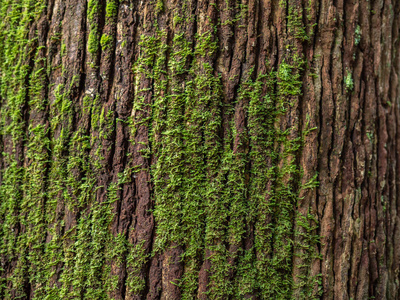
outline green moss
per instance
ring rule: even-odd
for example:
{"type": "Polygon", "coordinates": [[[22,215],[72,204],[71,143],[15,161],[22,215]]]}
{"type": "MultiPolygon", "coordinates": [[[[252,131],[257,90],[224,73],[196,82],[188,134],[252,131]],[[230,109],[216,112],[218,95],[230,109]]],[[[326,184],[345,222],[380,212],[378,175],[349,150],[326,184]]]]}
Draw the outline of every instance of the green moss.
{"type": "MultiPolygon", "coordinates": [[[[183,238],[181,225],[182,211],[182,198],[181,189],[183,182],[183,176],[182,171],[185,170],[183,153],[184,141],[183,142],[184,129],[183,120],[184,122],[185,85],[179,77],[187,72],[185,67],[188,59],[191,54],[191,46],[186,40],[183,32],[177,32],[173,39],[172,51],[168,66],[170,75],[170,90],[166,100],[165,111],[166,109],[166,117],[164,125],[165,130],[162,134],[162,142],[157,165],[154,168],[153,176],[155,185],[156,207],[154,211],[155,218],[158,220],[158,237],[156,241],[155,249],[160,250],[166,247],[172,242],[180,244],[183,238]]],[[[154,60],[149,58],[143,62],[147,65],[154,60]]],[[[148,45],[154,47],[153,42],[148,45]]],[[[181,18],[177,13],[176,17],[181,18]]]]}
{"type": "Polygon", "coordinates": [[[359,45],[359,44],[361,40],[361,29],[360,25],[357,24],[356,28],[355,29],[355,42],[354,42],[356,46],[359,45]]]}
{"type": "Polygon", "coordinates": [[[88,37],[88,52],[93,55],[97,54],[99,49],[100,35],[98,26],[98,21],[100,10],[100,4],[98,0],[89,0],[88,5],[88,11],[89,29],[90,29],[88,37]]]}
{"type": "Polygon", "coordinates": [[[310,39],[306,31],[306,29],[303,25],[302,17],[302,13],[303,13],[301,8],[297,8],[293,5],[289,5],[289,13],[287,18],[288,20],[288,25],[289,31],[293,31],[294,37],[303,41],[309,41],[310,39]]]}
{"type": "MultiPolygon", "coordinates": [[[[21,8],[21,4],[0,0],[2,17],[0,38],[1,94],[1,138],[9,140],[12,150],[4,153],[2,159],[7,167],[2,172],[0,213],[4,221],[0,232],[1,256],[17,263],[11,275],[1,277],[0,294],[10,298],[9,285],[18,297],[24,297],[26,282],[36,289],[35,299],[107,299],[124,285],[117,271],[126,267],[126,295],[141,295],[146,289],[146,271],[150,256],[176,246],[182,249],[183,277],[172,280],[180,288],[183,299],[194,299],[198,293],[198,275],[205,258],[210,264],[207,297],[211,299],[242,299],[251,294],[262,299],[290,299],[294,290],[299,290],[303,299],[315,299],[314,287],[319,285],[320,277],[311,276],[310,266],[318,257],[315,251],[320,239],[316,233],[318,224],[311,209],[304,216],[294,210],[300,202],[299,192],[317,187],[317,176],[301,186],[302,174],[297,162],[305,136],[312,130],[306,125],[302,133],[297,123],[287,127],[284,122],[298,106],[302,91],[303,62],[293,44],[310,39],[310,31],[302,25],[302,11],[294,6],[288,6],[288,52],[275,71],[270,65],[258,66],[268,73],[258,73],[253,69],[243,72],[234,101],[225,104],[221,75],[215,70],[214,59],[219,50],[218,31],[215,27],[198,33],[195,43],[188,42],[186,28],[194,17],[186,1],[181,9],[171,12],[175,30],[171,44],[166,29],[160,29],[156,20],[151,30],[145,30],[137,46],[139,55],[134,64],[134,80],[133,111],[130,117],[118,115],[118,106],[104,101],[104,97],[96,91],[78,98],[75,94],[81,81],[81,74],[72,74],[62,65],[59,85],[49,88],[50,102],[42,96],[48,67],[37,41],[27,41],[28,27],[42,10],[21,8]],[[147,240],[139,239],[134,243],[126,238],[132,234],[112,233],[110,229],[122,197],[123,185],[130,182],[137,172],[150,172],[155,206],[153,210],[156,223],[156,238],[152,254],[147,240]],[[100,182],[99,174],[107,174],[105,157],[110,153],[117,125],[129,127],[136,156],[144,164],[134,165],[131,153],[127,153],[125,168],[121,173],[100,182]],[[303,249],[301,274],[295,284],[293,278],[293,255],[295,247],[303,249]],[[49,125],[26,120],[20,111],[27,106],[32,115],[48,112],[49,125]],[[23,143],[26,147],[26,165],[16,153],[23,143]],[[13,231],[23,225],[25,232],[16,237],[13,231]],[[67,230],[65,218],[77,219],[67,230]],[[234,123],[241,115],[245,123],[239,125],[234,123]],[[55,275],[61,267],[62,271],[57,285],[55,275]],[[247,243],[250,235],[254,233],[254,244],[247,243]]],[[[98,0],[88,2],[88,49],[92,63],[98,58],[99,48],[111,54],[115,37],[110,33],[100,34],[101,15],[105,13],[105,24],[113,24],[117,13],[118,1],[108,1],[104,11],[98,0]]],[[[225,9],[237,11],[236,17],[219,26],[229,26],[247,18],[248,7],[240,4],[234,8],[229,1],[225,9]]],[[[61,56],[66,55],[66,45],[61,35],[54,35],[54,42],[60,43],[61,56]]],[[[164,6],[162,1],[153,1],[158,16],[162,17],[164,6]]],[[[32,1],[24,0],[22,4],[33,8],[32,1]]]]}
{"type": "Polygon", "coordinates": [[[144,290],[145,286],[145,279],[141,276],[141,272],[143,265],[147,262],[148,256],[145,251],[144,245],[145,241],[141,241],[141,242],[132,247],[128,255],[127,260],[127,267],[130,269],[128,274],[127,283],[127,288],[130,293],[136,294],[140,294],[144,290]]]}
{"type": "Polygon", "coordinates": [[[92,30],[89,34],[88,41],[88,52],[92,54],[96,54],[98,52],[99,46],[99,35],[97,32],[93,31],[92,30]]]}
{"type": "MultiPolygon", "coordinates": [[[[48,147],[47,128],[42,124],[34,123],[23,115],[29,104],[31,113],[41,114],[47,100],[42,97],[46,65],[42,54],[43,46],[38,45],[37,32],[29,35],[30,23],[37,21],[43,11],[45,3],[41,1],[35,2],[26,0],[18,2],[4,0],[0,4],[0,68],[1,72],[0,85],[0,97],[2,101],[0,126],[1,124],[0,139],[7,142],[7,148],[1,149],[2,162],[0,194],[0,217],[3,221],[0,230],[0,251],[2,258],[2,264],[13,266],[6,273],[4,269],[0,267],[0,294],[3,298],[11,299],[11,292],[16,299],[26,297],[25,283],[29,282],[32,287],[39,287],[43,280],[41,265],[41,254],[43,253],[44,217],[42,213],[44,193],[45,179],[40,171],[46,168],[46,164],[48,160],[48,147]],[[24,154],[22,150],[25,144],[28,148],[24,154]],[[26,229],[21,232],[20,228],[26,229]]],[[[42,292],[38,289],[37,293],[42,292]]]]}
{"type": "Polygon", "coordinates": [[[346,70],[346,74],[344,80],[345,87],[348,92],[349,90],[349,92],[353,90],[354,86],[354,84],[351,72],[348,70],[346,70]]]}
{"type": "Polygon", "coordinates": [[[164,11],[164,1],[162,0],[157,0],[156,6],[155,8],[156,14],[161,13],[164,11]]]}
{"type": "Polygon", "coordinates": [[[117,14],[118,10],[118,1],[114,0],[107,0],[106,9],[106,18],[115,18],[117,14]]]}
{"type": "Polygon", "coordinates": [[[113,40],[112,37],[106,34],[103,34],[100,41],[100,44],[103,51],[107,50],[112,48],[112,44],[113,40]]]}

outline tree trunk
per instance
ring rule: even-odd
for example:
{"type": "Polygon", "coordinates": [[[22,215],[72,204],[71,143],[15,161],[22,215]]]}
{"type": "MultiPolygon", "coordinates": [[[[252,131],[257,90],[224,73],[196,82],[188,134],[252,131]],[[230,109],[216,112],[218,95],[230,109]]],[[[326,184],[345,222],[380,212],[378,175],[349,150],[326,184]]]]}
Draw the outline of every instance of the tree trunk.
{"type": "Polygon", "coordinates": [[[400,0],[343,1],[311,0],[134,0],[0,0],[0,299],[400,299],[400,17],[400,0]]]}

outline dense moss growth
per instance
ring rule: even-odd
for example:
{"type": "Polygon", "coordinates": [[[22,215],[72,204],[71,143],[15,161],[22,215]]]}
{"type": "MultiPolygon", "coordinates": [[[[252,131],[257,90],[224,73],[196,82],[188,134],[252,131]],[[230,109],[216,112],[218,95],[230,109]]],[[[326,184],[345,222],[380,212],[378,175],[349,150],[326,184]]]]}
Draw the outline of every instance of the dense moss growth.
{"type": "MultiPolygon", "coordinates": [[[[319,241],[315,231],[319,223],[310,209],[305,216],[296,211],[301,189],[312,189],[318,186],[316,176],[305,186],[301,185],[302,173],[298,161],[305,137],[313,128],[302,130],[298,121],[288,122],[297,112],[303,89],[302,77],[306,62],[296,44],[310,41],[313,29],[303,26],[302,11],[290,6],[284,20],[289,28],[285,55],[276,64],[264,59],[261,65],[242,63],[242,70],[228,102],[226,84],[236,81],[236,75],[229,78],[216,67],[216,57],[220,52],[221,28],[242,24],[243,36],[250,33],[244,24],[251,16],[246,5],[227,6],[225,13],[233,15],[222,23],[215,17],[197,16],[190,1],[183,1],[182,6],[170,10],[171,27],[165,26],[164,1],[152,1],[140,22],[151,22],[136,31],[137,43],[129,51],[135,52],[131,70],[132,84],[129,115],[121,116],[122,105],[115,89],[104,92],[120,74],[101,69],[106,63],[112,67],[116,52],[126,47],[126,40],[116,22],[120,3],[116,1],[89,0],[81,21],[87,23],[87,32],[74,45],[57,25],[51,33],[39,26],[49,14],[45,1],[22,0],[18,1],[0,0],[0,78],[2,161],[0,193],[1,242],[0,297],[4,299],[112,299],[115,293],[140,297],[149,290],[148,269],[152,260],[160,254],[168,262],[170,249],[180,249],[179,263],[183,265],[183,273],[170,282],[179,288],[182,300],[198,297],[202,269],[207,268],[207,289],[202,296],[212,299],[242,299],[254,295],[262,299],[291,299],[294,289],[300,289],[303,300],[317,298],[319,281],[310,275],[309,268],[318,257],[314,250],[319,241]],[[151,210],[156,224],[152,236],[140,236],[133,216],[138,205],[140,184],[151,186],[151,210]],[[304,249],[305,274],[295,285],[292,276],[294,246],[304,249]],[[124,196],[133,188],[136,194],[130,198],[129,230],[121,230],[124,196]],[[46,35],[59,58],[48,57],[46,35]],[[150,181],[138,181],[138,174],[148,174],[150,181]],[[71,55],[81,59],[77,68],[71,61],[71,55]],[[187,33],[194,30],[197,21],[197,32],[189,39],[187,33]],[[297,233],[294,223],[302,227],[297,233]],[[125,134],[122,142],[116,137],[125,134]],[[116,155],[123,157],[116,164],[116,155]],[[295,243],[296,236],[301,236],[299,243],[295,243]],[[126,152],[116,154],[120,148],[126,152]]],[[[348,74],[345,81],[347,90],[352,90],[353,82],[348,74]]]]}

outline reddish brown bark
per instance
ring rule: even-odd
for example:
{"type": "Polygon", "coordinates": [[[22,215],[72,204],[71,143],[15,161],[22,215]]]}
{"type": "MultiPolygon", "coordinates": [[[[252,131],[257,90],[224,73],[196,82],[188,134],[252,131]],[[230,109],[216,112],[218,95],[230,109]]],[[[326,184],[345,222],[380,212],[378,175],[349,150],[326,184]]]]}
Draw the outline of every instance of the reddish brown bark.
{"type": "Polygon", "coordinates": [[[400,258],[400,110],[400,2],[395,0],[351,1],[208,0],[120,1],[47,0],[35,11],[33,1],[23,0],[12,6],[12,1],[1,0],[0,64],[0,116],[1,120],[0,191],[1,263],[0,299],[49,299],[175,299],[188,298],[211,299],[287,299],[398,299],[400,258]],[[270,137],[264,132],[266,128],[276,134],[270,137]]]}

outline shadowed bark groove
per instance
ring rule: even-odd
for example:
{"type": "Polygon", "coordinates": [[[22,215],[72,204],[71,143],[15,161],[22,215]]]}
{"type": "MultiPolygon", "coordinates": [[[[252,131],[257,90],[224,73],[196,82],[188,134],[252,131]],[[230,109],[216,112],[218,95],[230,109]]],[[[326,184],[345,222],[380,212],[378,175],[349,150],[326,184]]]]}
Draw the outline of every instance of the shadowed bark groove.
{"type": "Polygon", "coordinates": [[[0,0],[0,299],[389,299],[400,299],[400,179],[400,2],[395,0],[352,1],[336,0],[161,0],[139,1],[107,0],[0,0]]]}

